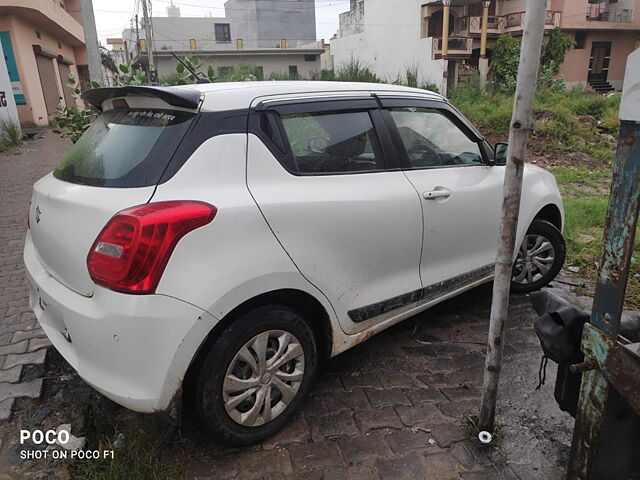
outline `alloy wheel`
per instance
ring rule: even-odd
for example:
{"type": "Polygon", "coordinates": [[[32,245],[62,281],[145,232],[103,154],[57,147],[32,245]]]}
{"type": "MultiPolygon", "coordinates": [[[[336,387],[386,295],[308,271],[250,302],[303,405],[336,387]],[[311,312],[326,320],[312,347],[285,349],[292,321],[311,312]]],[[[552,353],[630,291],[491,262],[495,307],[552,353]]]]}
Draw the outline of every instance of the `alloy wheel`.
{"type": "Polygon", "coordinates": [[[521,284],[530,284],[540,279],[550,271],[555,260],[556,252],[550,240],[543,236],[538,234],[527,234],[520,248],[514,265],[512,281],[521,284]]]}

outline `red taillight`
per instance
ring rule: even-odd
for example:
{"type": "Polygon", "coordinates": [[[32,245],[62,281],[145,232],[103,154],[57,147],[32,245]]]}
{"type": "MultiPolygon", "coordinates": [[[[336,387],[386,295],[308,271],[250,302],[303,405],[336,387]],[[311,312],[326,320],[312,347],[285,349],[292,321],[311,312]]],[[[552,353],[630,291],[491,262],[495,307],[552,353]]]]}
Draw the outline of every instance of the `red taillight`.
{"type": "Polygon", "coordinates": [[[124,210],[113,216],[98,236],[90,250],[87,260],[89,273],[94,282],[113,290],[136,294],[147,294],[154,293],[169,259],[178,241],[189,232],[211,222],[217,213],[217,208],[204,202],[190,201],[168,201],[141,205],[124,210]]]}

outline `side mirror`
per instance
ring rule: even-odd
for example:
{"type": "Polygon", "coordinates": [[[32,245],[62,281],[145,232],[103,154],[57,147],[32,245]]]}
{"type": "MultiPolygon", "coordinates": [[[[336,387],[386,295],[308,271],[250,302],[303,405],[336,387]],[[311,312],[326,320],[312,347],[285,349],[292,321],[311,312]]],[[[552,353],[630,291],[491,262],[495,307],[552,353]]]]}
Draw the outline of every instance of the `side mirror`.
{"type": "Polygon", "coordinates": [[[496,143],[494,151],[494,161],[496,165],[506,165],[507,157],[508,143],[496,143]]]}

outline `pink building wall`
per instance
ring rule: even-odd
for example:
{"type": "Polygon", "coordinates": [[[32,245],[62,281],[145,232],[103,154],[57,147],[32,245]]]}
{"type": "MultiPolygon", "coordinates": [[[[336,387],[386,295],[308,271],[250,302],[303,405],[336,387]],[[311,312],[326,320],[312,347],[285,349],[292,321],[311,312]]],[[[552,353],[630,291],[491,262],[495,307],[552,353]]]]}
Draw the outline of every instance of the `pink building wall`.
{"type": "Polygon", "coordinates": [[[590,21],[586,19],[586,13],[588,6],[588,0],[564,0],[563,5],[563,12],[561,22],[561,28],[569,30],[579,29],[598,30],[640,30],[640,0],[620,0],[609,7],[617,9],[626,8],[633,10],[633,22],[610,22],[590,21]]]}
{"type": "Polygon", "coordinates": [[[621,89],[626,66],[627,57],[637,46],[638,36],[636,32],[616,32],[614,36],[610,32],[604,31],[588,31],[583,49],[571,49],[567,54],[565,58],[565,62],[561,65],[560,76],[564,78],[567,84],[571,86],[586,85],[588,76],[588,72],[592,46],[593,42],[611,42],[612,48],[607,81],[613,85],[616,89],[621,89]]]}
{"type": "MultiPolygon", "coordinates": [[[[71,73],[78,79],[76,50],[81,51],[86,49],[71,46],[65,43],[42,28],[33,26],[18,15],[0,16],[0,31],[9,31],[22,86],[26,101],[26,105],[17,105],[20,122],[26,125],[44,126],[49,124],[50,118],[47,111],[34,51],[32,46],[39,45],[43,50],[60,55],[74,62],[70,67],[71,73]],[[40,38],[37,37],[36,31],[40,32],[40,38]]],[[[63,86],[60,78],[57,60],[53,58],[53,63],[60,102],[64,104],[63,86]]],[[[76,107],[82,107],[82,102],[76,101],[76,107]]]]}

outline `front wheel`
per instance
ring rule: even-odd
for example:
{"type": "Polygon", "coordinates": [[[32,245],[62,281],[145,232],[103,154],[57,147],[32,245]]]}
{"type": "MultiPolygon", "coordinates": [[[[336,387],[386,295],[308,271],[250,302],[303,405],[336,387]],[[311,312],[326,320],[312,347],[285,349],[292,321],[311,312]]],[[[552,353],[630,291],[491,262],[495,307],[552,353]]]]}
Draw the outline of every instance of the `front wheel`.
{"type": "Polygon", "coordinates": [[[236,319],[213,344],[198,373],[195,388],[195,405],[198,416],[206,430],[219,442],[233,446],[242,446],[258,443],[271,436],[287,424],[297,412],[314,379],[318,360],[316,341],[309,323],[297,312],[289,307],[273,305],[255,309],[236,319]]]}
{"type": "Polygon", "coordinates": [[[511,284],[511,291],[518,293],[528,293],[539,289],[549,284],[561,270],[566,254],[565,244],[561,232],[552,224],[546,220],[536,219],[531,224],[520,247],[513,268],[513,274],[511,284]]]}

